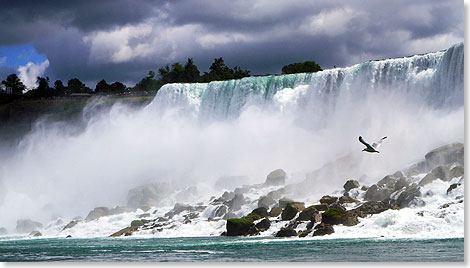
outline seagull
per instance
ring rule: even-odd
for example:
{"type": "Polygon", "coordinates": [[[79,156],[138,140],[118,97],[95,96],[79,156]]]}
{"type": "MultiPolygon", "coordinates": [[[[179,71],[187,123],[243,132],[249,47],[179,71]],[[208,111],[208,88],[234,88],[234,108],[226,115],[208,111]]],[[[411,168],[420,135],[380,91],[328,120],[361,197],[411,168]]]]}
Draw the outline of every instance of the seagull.
{"type": "Polygon", "coordinates": [[[373,143],[372,146],[366,142],[364,140],[360,135],[359,137],[359,141],[367,147],[361,151],[363,151],[373,153],[379,153],[381,152],[377,151],[378,147],[380,146],[383,141],[383,140],[387,138],[386,136],[381,139],[378,141],[373,143]]]}

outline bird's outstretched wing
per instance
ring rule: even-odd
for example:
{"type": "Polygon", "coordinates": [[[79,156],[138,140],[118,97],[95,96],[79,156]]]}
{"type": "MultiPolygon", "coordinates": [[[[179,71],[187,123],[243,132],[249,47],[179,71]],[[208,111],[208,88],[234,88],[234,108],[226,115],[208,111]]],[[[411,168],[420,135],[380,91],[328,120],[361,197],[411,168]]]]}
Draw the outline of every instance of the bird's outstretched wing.
{"type": "Polygon", "coordinates": [[[362,136],[359,136],[359,141],[363,144],[369,149],[375,150],[372,146],[363,140],[362,136]]]}
{"type": "Polygon", "coordinates": [[[378,141],[373,143],[372,146],[372,147],[376,149],[382,144],[383,140],[385,140],[387,137],[386,136],[384,137],[378,141]]]}

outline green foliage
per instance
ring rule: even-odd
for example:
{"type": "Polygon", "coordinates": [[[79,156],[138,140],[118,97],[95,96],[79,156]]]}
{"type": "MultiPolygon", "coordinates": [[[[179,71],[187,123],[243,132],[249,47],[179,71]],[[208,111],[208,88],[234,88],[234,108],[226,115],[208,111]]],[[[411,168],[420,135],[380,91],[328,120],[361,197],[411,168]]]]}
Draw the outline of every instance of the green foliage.
{"type": "Polygon", "coordinates": [[[235,219],[229,219],[227,220],[227,224],[233,224],[235,226],[244,226],[248,225],[248,226],[252,224],[254,222],[247,219],[246,220],[244,216],[243,218],[235,219]]]}
{"type": "Polygon", "coordinates": [[[251,213],[246,216],[245,216],[241,218],[249,221],[252,222],[257,220],[263,218],[263,217],[259,215],[254,213],[251,213]]]}
{"type": "Polygon", "coordinates": [[[250,70],[242,70],[237,66],[234,67],[234,69],[231,69],[225,65],[224,60],[220,57],[221,58],[216,58],[209,68],[209,72],[205,72],[202,78],[204,82],[217,81],[227,80],[234,79],[239,79],[250,75],[250,70]]]}
{"type": "Polygon", "coordinates": [[[345,211],[340,210],[336,208],[331,208],[329,209],[323,213],[322,217],[331,219],[336,220],[340,220],[344,217],[345,213],[345,211]]]}
{"type": "Polygon", "coordinates": [[[295,63],[284,66],[283,66],[282,70],[282,74],[306,73],[308,73],[322,71],[321,67],[315,62],[313,61],[305,61],[307,62],[299,63],[295,63]]]}
{"type": "Polygon", "coordinates": [[[91,90],[87,87],[86,87],[84,83],[82,83],[78,78],[74,78],[69,80],[68,81],[68,86],[67,86],[71,94],[72,93],[91,93],[91,90]]]}
{"type": "Polygon", "coordinates": [[[131,227],[136,227],[144,225],[144,222],[141,220],[133,220],[131,223],[131,227]]]}
{"type": "Polygon", "coordinates": [[[148,75],[145,77],[132,88],[133,91],[140,91],[140,92],[144,91],[151,92],[155,92],[159,90],[164,83],[163,81],[154,79],[155,75],[154,71],[149,71],[148,75]]]}
{"type": "Polygon", "coordinates": [[[3,82],[1,83],[7,87],[10,87],[12,90],[12,94],[21,95],[26,88],[26,87],[21,81],[16,74],[11,74],[7,76],[5,80],[1,81],[3,82]]]}

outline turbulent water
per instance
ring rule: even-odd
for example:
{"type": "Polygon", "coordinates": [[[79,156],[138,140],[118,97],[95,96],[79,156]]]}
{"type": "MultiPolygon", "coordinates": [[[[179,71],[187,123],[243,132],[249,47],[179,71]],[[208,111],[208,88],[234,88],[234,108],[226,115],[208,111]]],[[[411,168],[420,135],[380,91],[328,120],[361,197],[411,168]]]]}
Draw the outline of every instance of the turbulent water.
{"type": "MultiPolygon", "coordinates": [[[[211,196],[220,196],[224,190],[231,190],[242,185],[264,182],[268,173],[279,167],[288,172],[287,183],[292,185],[310,179],[308,188],[299,189],[296,199],[312,205],[324,194],[341,194],[342,186],[347,179],[356,178],[363,184],[373,184],[383,177],[423,159],[428,151],[445,144],[464,141],[464,97],[463,83],[464,47],[463,42],[443,51],[403,58],[371,61],[344,68],[339,68],[312,73],[247,78],[220,82],[164,85],[149,106],[139,109],[117,104],[105,112],[93,113],[93,102],[84,112],[85,129],[71,132],[65,122],[38,121],[32,132],[25,137],[15,150],[0,153],[0,227],[7,227],[9,234],[1,241],[18,241],[18,247],[23,247],[20,239],[31,237],[26,234],[15,234],[15,224],[18,219],[29,218],[42,222],[45,226],[40,230],[45,238],[71,236],[75,238],[103,237],[130,225],[144,210],[103,217],[89,222],[80,222],[73,228],[63,231],[64,225],[77,216],[85,217],[93,207],[124,205],[129,189],[148,182],[168,182],[176,191],[167,193],[165,200],[151,210],[153,217],[163,216],[177,202],[207,204],[211,196]],[[356,138],[361,135],[370,142],[385,136],[389,136],[380,149],[381,153],[372,155],[360,152],[363,148],[356,138]],[[311,178],[311,172],[342,157],[348,161],[326,177],[311,178]],[[221,185],[216,183],[223,176],[237,176],[221,185]]],[[[436,181],[422,188],[427,206],[387,211],[364,219],[356,226],[335,228],[335,233],[326,238],[414,238],[458,238],[450,241],[460,249],[464,231],[463,203],[456,204],[443,212],[440,207],[463,194],[463,187],[448,196],[446,191],[451,183],[457,183],[461,177],[448,182],[436,181]],[[423,215],[417,220],[416,213],[423,215]]],[[[171,228],[156,232],[150,230],[136,233],[135,237],[182,237],[219,236],[225,229],[225,220],[209,221],[217,208],[209,205],[192,224],[184,224],[185,218],[176,216],[171,228]]],[[[245,196],[250,202],[234,213],[240,218],[256,207],[256,200],[277,187],[249,191],[245,196]]],[[[260,235],[270,237],[280,224],[260,235]]],[[[36,243],[55,244],[58,240],[44,239],[36,243]]],[[[18,256],[10,252],[9,260],[17,260],[18,256]]],[[[417,181],[426,174],[419,174],[412,178],[417,181]]],[[[172,260],[172,253],[160,260],[172,260]]],[[[2,246],[0,241],[0,253],[9,249],[2,246]]],[[[226,240],[216,241],[222,248],[226,240]]],[[[365,192],[357,191],[360,198],[365,192]]]]}

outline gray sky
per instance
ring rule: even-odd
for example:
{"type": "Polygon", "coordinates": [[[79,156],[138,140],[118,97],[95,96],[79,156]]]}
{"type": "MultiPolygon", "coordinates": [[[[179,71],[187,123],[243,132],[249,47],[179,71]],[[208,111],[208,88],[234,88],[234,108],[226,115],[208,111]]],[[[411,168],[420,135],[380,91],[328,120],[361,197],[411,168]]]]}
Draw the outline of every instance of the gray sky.
{"type": "MultiPolygon", "coordinates": [[[[256,74],[280,73],[283,65],[314,59],[325,69],[346,66],[368,60],[403,56],[445,49],[453,44],[464,41],[464,2],[435,0],[395,1],[384,0],[378,1],[356,0],[342,1],[333,0],[317,1],[279,1],[267,0],[245,1],[222,0],[180,1],[109,0],[91,1],[30,1],[1,1],[0,10],[0,47],[31,45],[49,61],[42,65],[38,62],[22,68],[24,77],[42,74],[65,81],[76,76],[90,86],[104,78],[109,82],[120,81],[132,85],[146,75],[150,71],[176,61],[184,62],[189,57],[193,57],[201,72],[206,71],[215,57],[223,57],[228,67],[239,66],[256,74]]],[[[2,66],[0,57],[0,80],[10,72],[19,70],[16,66],[2,66]]]]}

